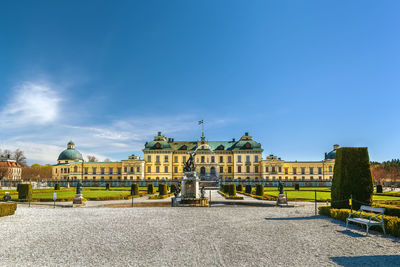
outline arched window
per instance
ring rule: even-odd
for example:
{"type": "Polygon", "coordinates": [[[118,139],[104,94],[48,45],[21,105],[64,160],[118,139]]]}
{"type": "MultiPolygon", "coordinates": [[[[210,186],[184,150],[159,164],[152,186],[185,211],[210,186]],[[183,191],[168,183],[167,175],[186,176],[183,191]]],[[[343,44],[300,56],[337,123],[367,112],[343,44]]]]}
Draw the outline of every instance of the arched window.
{"type": "Polygon", "coordinates": [[[205,175],[206,171],[205,167],[201,167],[200,169],[200,173],[201,175],[205,175]]]}
{"type": "Polygon", "coordinates": [[[74,172],[76,173],[78,171],[78,167],[76,166],[74,166],[74,172]]]}
{"type": "Polygon", "coordinates": [[[215,167],[211,167],[210,172],[211,175],[216,175],[216,171],[215,167]]]}

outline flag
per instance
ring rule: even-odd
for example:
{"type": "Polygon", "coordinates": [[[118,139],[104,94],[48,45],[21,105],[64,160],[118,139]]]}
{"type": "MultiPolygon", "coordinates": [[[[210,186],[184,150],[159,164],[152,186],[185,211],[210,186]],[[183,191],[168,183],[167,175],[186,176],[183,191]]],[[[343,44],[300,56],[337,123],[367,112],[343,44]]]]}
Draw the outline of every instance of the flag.
{"type": "Polygon", "coordinates": [[[203,119],[202,121],[201,119],[198,123],[199,125],[204,123],[203,119]]]}

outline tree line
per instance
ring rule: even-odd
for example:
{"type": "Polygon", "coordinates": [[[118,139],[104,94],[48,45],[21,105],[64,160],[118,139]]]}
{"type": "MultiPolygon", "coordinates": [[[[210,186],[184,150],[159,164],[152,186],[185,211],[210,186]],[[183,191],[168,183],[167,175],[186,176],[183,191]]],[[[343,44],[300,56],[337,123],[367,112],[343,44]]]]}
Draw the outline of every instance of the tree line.
{"type": "Polygon", "coordinates": [[[378,183],[382,183],[385,181],[396,182],[400,181],[400,159],[393,159],[389,161],[385,161],[381,163],[377,162],[371,162],[371,171],[374,181],[378,183]]]}

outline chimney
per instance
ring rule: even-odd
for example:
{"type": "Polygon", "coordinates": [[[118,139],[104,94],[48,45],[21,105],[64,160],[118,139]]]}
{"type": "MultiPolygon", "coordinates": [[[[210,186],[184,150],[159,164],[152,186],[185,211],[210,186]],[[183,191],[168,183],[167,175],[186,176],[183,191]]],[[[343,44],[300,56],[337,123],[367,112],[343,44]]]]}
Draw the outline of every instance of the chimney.
{"type": "Polygon", "coordinates": [[[334,146],[333,144],[333,149],[336,150],[340,147],[338,146],[340,145],[336,144],[334,146]]]}
{"type": "Polygon", "coordinates": [[[234,139],[233,137],[232,142],[235,142],[235,138],[234,139]]]}

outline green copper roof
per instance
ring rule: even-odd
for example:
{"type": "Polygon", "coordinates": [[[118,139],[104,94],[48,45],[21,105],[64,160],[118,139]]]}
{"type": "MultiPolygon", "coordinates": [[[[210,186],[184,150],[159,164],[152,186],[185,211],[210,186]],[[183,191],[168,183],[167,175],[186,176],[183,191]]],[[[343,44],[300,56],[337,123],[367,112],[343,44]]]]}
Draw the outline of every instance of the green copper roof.
{"type": "Polygon", "coordinates": [[[66,149],[59,155],[58,160],[83,160],[82,156],[80,152],[74,149],[66,149]]]}
{"type": "MultiPolygon", "coordinates": [[[[212,150],[235,150],[256,149],[262,149],[260,143],[250,140],[244,141],[212,141],[206,142],[212,150]]],[[[192,151],[196,149],[198,145],[198,141],[179,141],[175,142],[155,141],[150,142],[146,143],[144,150],[165,149],[178,150],[187,150],[192,151]],[[159,143],[159,145],[156,144],[159,143]]]]}

